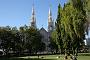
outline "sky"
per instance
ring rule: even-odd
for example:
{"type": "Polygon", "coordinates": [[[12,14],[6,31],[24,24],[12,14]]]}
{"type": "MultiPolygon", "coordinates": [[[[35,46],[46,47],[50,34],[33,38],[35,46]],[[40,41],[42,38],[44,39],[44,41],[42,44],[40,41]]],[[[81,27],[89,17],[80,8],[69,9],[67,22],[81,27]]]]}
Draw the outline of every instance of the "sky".
{"type": "Polygon", "coordinates": [[[28,26],[30,26],[31,19],[32,9],[33,1],[34,3],[34,5],[36,17],[36,22],[37,28],[41,29],[39,28],[44,27],[47,31],[48,23],[48,14],[49,8],[51,8],[52,16],[55,22],[57,15],[57,11],[59,2],[61,5],[62,6],[64,6],[62,5],[68,1],[66,0],[59,0],[61,1],[57,0],[0,0],[0,26],[8,26],[8,25],[12,27],[16,26],[16,27],[20,28],[18,27],[23,26],[26,24],[28,26]]]}

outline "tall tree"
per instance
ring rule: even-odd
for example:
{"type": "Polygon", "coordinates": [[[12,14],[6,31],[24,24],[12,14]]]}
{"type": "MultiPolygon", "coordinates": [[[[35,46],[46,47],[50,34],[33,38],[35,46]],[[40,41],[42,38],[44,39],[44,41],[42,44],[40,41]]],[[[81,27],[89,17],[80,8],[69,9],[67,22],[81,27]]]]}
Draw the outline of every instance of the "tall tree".
{"type": "Polygon", "coordinates": [[[72,47],[73,55],[75,55],[76,54],[78,49],[79,49],[80,46],[84,44],[85,34],[85,30],[86,16],[86,11],[84,9],[84,4],[82,0],[73,0],[64,5],[63,9],[60,11],[60,8],[59,11],[61,12],[58,12],[58,16],[56,22],[57,20],[56,25],[56,30],[58,33],[57,32],[58,38],[58,42],[59,44],[57,45],[62,44],[59,46],[63,46],[65,49],[65,55],[67,55],[67,51],[70,47],[70,50],[72,47]],[[62,41],[64,44],[59,43],[62,41]]]}
{"type": "Polygon", "coordinates": [[[57,39],[57,44],[61,54],[63,47],[63,42],[61,38],[61,17],[62,15],[61,14],[62,8],[60,4],[58,6],[58,13],[56,21],[56,29],[58,38],[57,39]]]}

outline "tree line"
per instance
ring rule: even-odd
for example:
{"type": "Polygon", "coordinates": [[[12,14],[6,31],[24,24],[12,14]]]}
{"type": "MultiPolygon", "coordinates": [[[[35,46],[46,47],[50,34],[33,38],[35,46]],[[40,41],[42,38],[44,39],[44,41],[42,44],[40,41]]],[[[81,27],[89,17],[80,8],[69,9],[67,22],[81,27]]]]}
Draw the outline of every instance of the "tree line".
{"type": "Polygon", "coordinates": [[[42,37],[40,34],[39,30],[35,28],[31,27],[29,27],[25,25],[26,26],[21,26],[18,30],[17,27],[12,27],[12,28],[9,26],[4,27],[0,27],[0,49],[4,49],[2,50],[6,53],[4,54],[7,55],[10,53],[14,53],[18,55],[19,55],[25,52],[28,52],[28,54],[36,53],[39,52],[44,51],[45,47],[45,44],[41,41],[42,37]]]}

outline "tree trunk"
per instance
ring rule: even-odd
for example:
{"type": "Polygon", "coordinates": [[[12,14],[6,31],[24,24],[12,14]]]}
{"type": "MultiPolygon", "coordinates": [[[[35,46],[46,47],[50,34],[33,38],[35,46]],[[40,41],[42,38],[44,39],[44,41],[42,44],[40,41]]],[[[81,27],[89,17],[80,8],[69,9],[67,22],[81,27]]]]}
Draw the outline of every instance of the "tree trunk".
{"type": "Polygon", "coordinates": [[[65,55],[64,60],[65,60],[69,59],[67,57],[67,50],[65,48],[65,55]]]}
{"type": "Polygon", "coordinates": [[[73,48],[73,59],[71,60],[77,60],[77,55],[76,57],[77,51],[78,50],[73,48]]]}

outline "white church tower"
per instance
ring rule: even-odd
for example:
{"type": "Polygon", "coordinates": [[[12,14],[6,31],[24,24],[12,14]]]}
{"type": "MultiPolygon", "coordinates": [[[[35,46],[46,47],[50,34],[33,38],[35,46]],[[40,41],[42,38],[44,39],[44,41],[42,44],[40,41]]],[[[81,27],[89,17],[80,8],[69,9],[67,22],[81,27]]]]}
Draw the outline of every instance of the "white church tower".
{"type": "Polygon", "coordinates": [[[50,7],[49,9],[48,20],[48,31],[49,33],[53,31],[54,27],[54,23],[52,19],[52,15],[50,7]]]}
{"type": "Polygon", "coordinates": [[[32,11],[31,22],[31,27],[37,28],[36,27],[36,20],[35,13],[34,6],[33,4],[32,11]]]}

